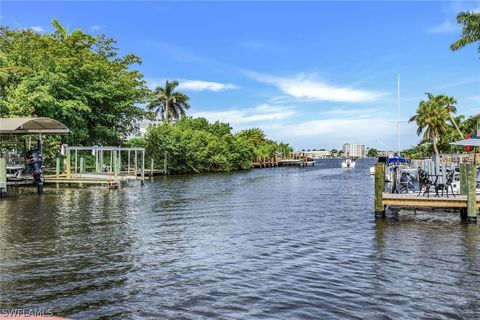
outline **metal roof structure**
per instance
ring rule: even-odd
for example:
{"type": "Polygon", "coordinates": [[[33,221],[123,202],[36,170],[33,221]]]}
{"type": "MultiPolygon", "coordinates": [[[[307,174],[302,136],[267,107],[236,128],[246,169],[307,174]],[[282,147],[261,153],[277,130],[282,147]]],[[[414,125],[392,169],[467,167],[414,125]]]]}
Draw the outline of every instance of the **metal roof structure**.
{"type": "Polygon", "coordinates": [[[0,135],[16,135],[37,134],[41,134],[62,135],[70,133],[70,131],[66,126],[59,122],[53,119],[45,117],[40,117],[38,118],[0,118],[0,135]]]}
{"type": "Polygon", "coordinates": [[[472,146],[476,147],[480,146],[480,139],[476,138],[471,138],[469,139],[465,139],[457,141],[450,143],[451,145],[466,146],[472,146]]]}

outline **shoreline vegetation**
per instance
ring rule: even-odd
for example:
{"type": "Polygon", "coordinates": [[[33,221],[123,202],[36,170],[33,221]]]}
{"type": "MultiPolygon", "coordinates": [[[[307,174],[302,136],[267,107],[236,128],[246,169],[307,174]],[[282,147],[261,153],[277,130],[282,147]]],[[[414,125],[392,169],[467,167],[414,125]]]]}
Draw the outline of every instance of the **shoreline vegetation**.
{"type": "Polygon", "coordinates": [[[232,129],[229,124],[219,122],[211,123],[203,118],[182,117],[174,124],[167,122],[151,127],[144,138],[134,138],[127,141],[127,145],[133,147],[145,147],[147,155],[157,163],[162,163],[166,162],[169,173],[197,173],[244,170],[251,169],[252,158],[260,157],[272,157],[279,153],[289,153],[294,150],[287,144],[281,143],[268,139],[263,131],[258,128],[246,129],[236,133],[232,133],[232,129]]]}
{"type": "Polygon", "coordinates": [[[53,33],[41,33],[28,29],[11,29],[4,26],[0,27],[0,117],[49,117],[61,122],[71,129],[72,134],[64,137],[46,137],[44,143],[46,164],[52,164],[55,158],[60,156],[60,146],[64,144],[80,146],[85,145],[141,146],[146,148],[146,160],[163,164],[166,158],[169,173],[181,173],[242,170],[251,169],[251,161],[257,157],[272,157],[277,154],[291,153],[293,149],[287,144],[268,139],[263,131],[257,128],[246,129],[234,134],[229,124],[220,122],[210,123],[205,119],[188,117],[186,112],[190,107],[188,95],[175,91],[178,81],[166,81],[165,86],[149,90],[142,74],[134,68],[141,64],[141,58],[131,54],[120,56],[114,40],[103,35],[90,35],[80,30],[69,32],[56,19],[52,23],[53,33]],[[145,137],[128,139],[134,132],[135,121],[146,120],[162,119],[162,124],[150,127],[145,137]]]}

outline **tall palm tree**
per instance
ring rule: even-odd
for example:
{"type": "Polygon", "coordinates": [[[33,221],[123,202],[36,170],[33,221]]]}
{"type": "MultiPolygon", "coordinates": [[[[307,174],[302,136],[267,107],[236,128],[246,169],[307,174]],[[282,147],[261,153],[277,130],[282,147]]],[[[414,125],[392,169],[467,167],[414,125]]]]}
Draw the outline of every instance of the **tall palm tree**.
{"type": "Polygon", "coordinates": [[[480,14],[472,11],[466,11],[460,12],[457,16],[457,22],[463,25],[462,37],[450,46],[451,50],[455,51],[469,44],[480,40],[480,14]]]}
{"type": "MultiPolygon", "coordinates": [[[[448,96],[444,95],[439,95],[438,98],[439,102],[443,105],[443,107],[447,112],[449,116],[451,124],[453,125],[460,137],[461,138],[463,138],[463,134],[460,129],[455,117],[454,116],[457,110],[455,105],[458,101],[453,97],[448,96]]],[[[434,97],[431,93],[427,93],[429,99],[434,97]]]]}
{"type": "Polygon", "coordinates": [[[417,134],[421,135],[423,131],[423,142],[431,141],[435,154],[439,153],[437,146],[437,143],[440,136],[446,132],[446,123],[449,118],[447,110],[442,107],[442,100],[441,96],[434,96],[430,94],[427,94],[428,100],[420,102],[415,115],[410,118],[409,122],[415,121],[418,125],[417,134]]]}
{"type": "Polygon", "coordinates": [[[162,120],[169,122],[169,123],[173,121],[173,119],[178,119],[182,116],[185,116],[186,112],[190,107],[189,102],[189,97],[183,93],[175,91],[175,88],[179,85],[178,81],[172,81],[170,82],[167,80],[164,87],[156,87],[153,93],[155,96],[153,100],[149,102],[147,106],[149,110],[155,110],[156,116],[160,115],[162,120]]]}

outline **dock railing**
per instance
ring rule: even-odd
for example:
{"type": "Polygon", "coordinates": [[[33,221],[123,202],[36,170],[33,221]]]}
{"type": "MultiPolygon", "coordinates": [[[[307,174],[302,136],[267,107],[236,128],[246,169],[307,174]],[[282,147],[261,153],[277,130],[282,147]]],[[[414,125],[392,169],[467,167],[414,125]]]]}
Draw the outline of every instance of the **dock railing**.
{"type": "Polygon", "coordinates": [[[473,163],[473,158],[465,157],[452,158],[442,157],[442,155],[438,155],[432,159],[416,160],[413,165],[418,169],[424,170],[430,174],[440,178],[434,189],[445,183],[445,177],[447,172],[451,170],[458,172],[457,179],[459,179],[460,185],[459,194],[441,195],[434,190],[434,194],[423,194],[419,192],[399,194],[399,193],[385,192],[386,181],[385,172],[386,167],[384,163],[376,163],[375,168],[374,197],[374,208],[376,216],[384,216],[387,206],[393,206],[403,208],[415,208],[419,207],[428,208],[458,208],[462,219],[471,222],[476,222],[478,210],[480,207],[480,202],[477,197],[477,162],[473,163]]]}
{"type": "MultiPolygon", "coordinates": [[[[131,180],[140,180],[143,186],[145,179],[145,148],[131,148],[104,146],[67,146],[64,149],[63,167],[61,158],[57,158],[56,162],[55,175],[45,175],[45,183],[72,183],[85,184],[89,183],[108,184],[113,187],[117,187],[123,182],[127,182],[131,180]]],[[[150,171],[153,172],[152,166],[150,171]]]]}

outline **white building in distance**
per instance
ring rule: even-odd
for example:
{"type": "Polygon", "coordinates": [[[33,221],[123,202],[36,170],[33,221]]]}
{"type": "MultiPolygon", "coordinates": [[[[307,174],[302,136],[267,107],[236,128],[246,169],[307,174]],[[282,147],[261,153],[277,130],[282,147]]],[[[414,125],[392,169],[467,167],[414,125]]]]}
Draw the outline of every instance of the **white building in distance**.
{"type": "Polygon", "coordinates": [[[357,144],[353,144],[345,143],[347,144],[343,144],[342,149],[344,157],[345,156],[362,158],[366,157],[366,149],[365,145],[357,144]]]}
{"type": "Polygon", "coordinates": [[[159,120],[142,120],[134,123],[134,133],[128,138],[139,137],[144,137],[149,127],[152,126],[158,125],[163,123],[163,121],[159,120]]]}

